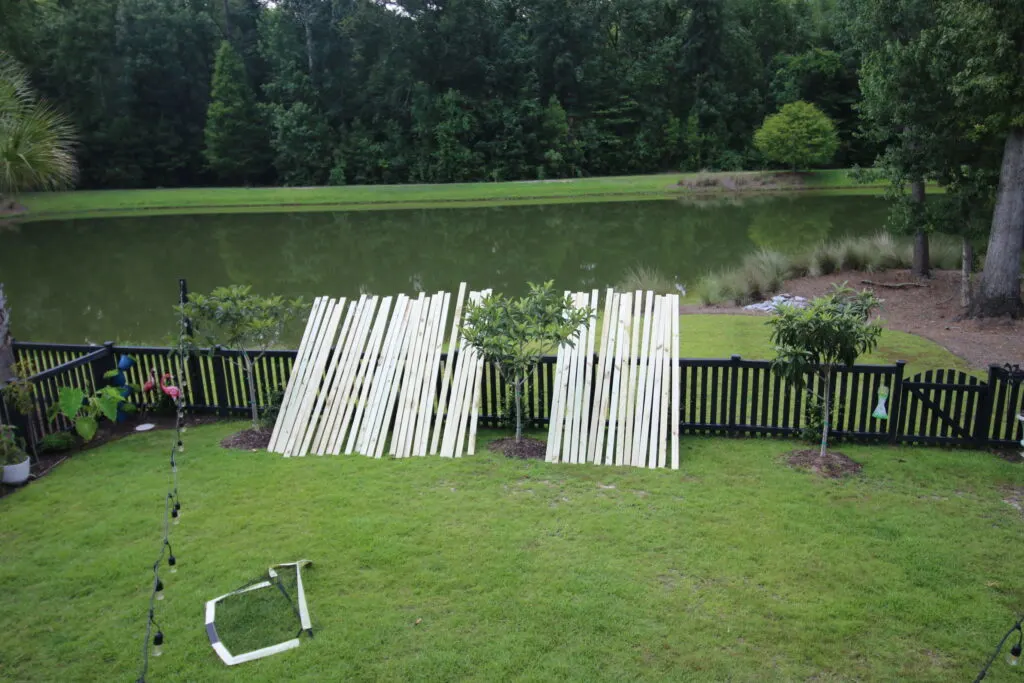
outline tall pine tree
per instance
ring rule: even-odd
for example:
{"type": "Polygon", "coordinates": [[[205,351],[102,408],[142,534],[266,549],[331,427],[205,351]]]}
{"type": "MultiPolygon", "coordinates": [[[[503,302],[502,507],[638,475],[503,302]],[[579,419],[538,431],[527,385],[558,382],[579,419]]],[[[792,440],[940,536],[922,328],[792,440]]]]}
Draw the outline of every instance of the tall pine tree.
{"type": "Polygon", "coordinates": [[[204,152],[207,163],[219,182],[227,185],[250,184],[267,177],[269,165],[269,136],[254,95],[247,81],[242,59],[228,41],[223,41],[217,53],[212,82],[211,100],[208,108],[205,132],[206,147],[204,152]]]}

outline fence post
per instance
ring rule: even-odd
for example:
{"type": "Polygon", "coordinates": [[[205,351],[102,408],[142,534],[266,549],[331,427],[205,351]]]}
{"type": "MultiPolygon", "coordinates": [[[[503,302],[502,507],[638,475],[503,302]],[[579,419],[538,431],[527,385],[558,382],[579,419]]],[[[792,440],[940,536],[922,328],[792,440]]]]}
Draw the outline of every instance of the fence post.
{"type": "Polygon", "coordinates": [[[735,430],[736,426],[737,393],[739,382],[739,363],[741,360],[741,355],[732,355],[730,360],[732,364],[727,374],[729,385],[729,395],[728,420],[727,431],[735,430]]]}
{"type": "Polygon", "coordinates": [[[106,382],[104,375],[106,372],[117,369],[117,360],[113,350],[114,348],[114,342],[106,341],[103,346],[106,351],[104,356],[90,363],[94,385],[93,388],[94,391],[104,386],[106,382]]]}
{"type": "MultiPolygon", "coordinates": [[[[196,405],[207,405],[210,401],[205,395],[203,385],[200,361],[195,351],[189,353],[185,365],[182,369],[185,375],[187,386],[186,397],[191,397],[191,405],[186,404],[186,407],[192,407],[196,405]]],[[[187,303],[189,295],[186,278],[179,278],[179,304],[183,306],[187,303]]],[[[186,335],[191,338],[194,332],[191,318],[185,317],[184,322],[184,330],[186,335]]]]}
{"type": "MultiPolygon", "coordinates": [[[[179,304],[183,306],[188,302],[188,291],[187,280],[184,278],[179,278],[179,304]]],[[[191,319],[185,316],[185,326],[184,324],[186,335],[191,337],[193,334],[193,328],[191,319]]]]}
{"type": "Polygon", "coordinates": [[[888,441],[893,444],[899,443],[901,435],[900,431],[900,427],[902,420],[901,414],[903,402],[903,392],[904,370],[906,362],[902,360],[897,360],[895,366],[890,394],[888,436],[888,441]]]}
{"type": "Polygon", "coordinates": [[[214,346],[212,364],[212,376],[213,388],[216,399],[217,412],[218,416],[225,417],[228,415],[228,402],[227,381],[224,366],[226,359],[222,354],[223,350],[222,345],[214,346]]]}
{"type": "Polygon", "coordinates": [[[982,396],[978,411],[974,423],[972,436],[976,447],[984,447],[990,439],[991,433],[991,426],[992,408],[1000,366],[990,365],[985,391],[982,396]]]}

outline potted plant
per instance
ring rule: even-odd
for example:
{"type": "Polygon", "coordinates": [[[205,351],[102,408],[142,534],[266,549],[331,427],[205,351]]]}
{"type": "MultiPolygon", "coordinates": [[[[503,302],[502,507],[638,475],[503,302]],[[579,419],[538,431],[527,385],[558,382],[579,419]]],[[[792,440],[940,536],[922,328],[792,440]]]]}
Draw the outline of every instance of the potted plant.
{"type": "Polygon", "coordinates": [[[23,484],[28,480],[30,473],[30,459],[23,446],[23,441],[15,435],[15,427],[7,425],[0,425],[0,461],[3,465],[3,473],[2,480],[4,484],[19,485],[23,484]]]}

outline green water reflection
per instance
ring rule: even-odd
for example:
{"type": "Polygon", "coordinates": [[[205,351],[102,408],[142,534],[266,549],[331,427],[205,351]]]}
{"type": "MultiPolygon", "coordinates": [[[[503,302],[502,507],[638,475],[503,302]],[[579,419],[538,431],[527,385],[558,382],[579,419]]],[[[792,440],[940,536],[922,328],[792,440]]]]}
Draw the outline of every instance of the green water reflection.
{"type": "Polygon", "coordinates": [[[162,343],[174,324],[170,307],[176,299],[178,277],[186,277],[192,289],[204,291],[226,283],[249,283],[259,292],[306,296],[453,290],[462,279],[473,287],[520,293],[527,282],[554,279],[559,287],[591,289],[615,284],[627,269],[637,265],[654,266],[683,285],[692,286],[704,272],[737,263],[743,255],[762,247],[793,251],[833,236],[873,233],[884,224],[886,208],[882,200],[869,197],[776,196],[686,203],[678,201],[354,212],[287,213],[117,218],[30,223],[0,231],[0,280],[6,284],[13,311],[14,333],[18,339],[70,343],[110,340],[139,343],[162,343]]]}

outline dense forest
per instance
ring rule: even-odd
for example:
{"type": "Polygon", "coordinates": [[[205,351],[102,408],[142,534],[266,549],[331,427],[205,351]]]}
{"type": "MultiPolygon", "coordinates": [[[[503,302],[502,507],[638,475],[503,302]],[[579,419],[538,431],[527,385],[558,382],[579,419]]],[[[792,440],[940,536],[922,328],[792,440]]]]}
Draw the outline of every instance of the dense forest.
{"type": "MultiPolygon", "coordinates": [[[[892,228],[916,235],[915,273],[928,274],[927,234],[936,230],[961,235],[966,245],[988,236],[988,248],[972,311],[978,315],[1024,314],[1019,282],[1024,225],[1024,3],[1017,0],[394,0],[0,0],[0,50],[6,57],[8,121],[29,126],[49,111],[29,95],[28,83],[67,117],[77,135],[74,150],[79,188],[138,188],[207,185],[316,185],[519,180],[675,171],[764,168],[772,158],[793,168],[815,157],[842,166],[872,166],[893,181],[892,228]],[[795,137],[815,130],[825,154],[809,156],[795,137]],[[946,192],[926,202],[926,181],[939,183],[946,192]]],[[[18,131],[6,136],[6,168],[29,167],[22,149],[46,150],[18,131]]],[[[4,182],[8,191],[45,184],[31,167],[24,182],[4,182]]]]}
{"type": "Polygon", "coordinates": [[[842,142],[834,163],[871,165],[880,147],[859,134],[859,52],[833,0],[402,0],[388,4],[366,0],[46,0],[1,0],[0,46],[28,68],[35,88],[70,115],[79,135],[79,188],[129,188],[240,184],[305,185],[531,179],[681,170],[758,168],[763,164],[751,141],[764,116],[797,99],[813,102],[836,122],[842,142]]]}

